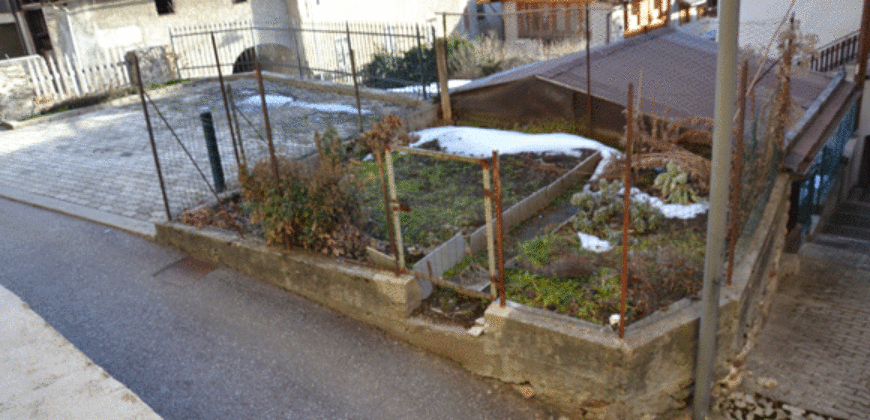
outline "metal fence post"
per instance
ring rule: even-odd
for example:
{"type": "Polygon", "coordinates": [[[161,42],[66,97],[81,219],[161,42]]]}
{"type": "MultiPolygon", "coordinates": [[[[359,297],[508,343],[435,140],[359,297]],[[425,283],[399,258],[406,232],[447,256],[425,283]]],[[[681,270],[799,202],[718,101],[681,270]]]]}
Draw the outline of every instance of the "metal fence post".
{"type": "Polygon", "coordinates": [[[131,59],[135,71],[135,75],[145,118],[150,142],[161,191],[163,198],[165,210],[168,222],[172,220],[170,211],[164,182],[158,155],[152,127],[149,116],[145,94],[140,71],[138,56],[132,52],[128,54],[131,59]]]}
{"type": "Polygon", "coordinates": [[[234,100],[234,97],[232,93],[231,86],[227,86],[227,92],[228,98],[232,112],[231,130],[234,127],[238,141],[239,150],[241,161],[243,167],[247,168],[247,163],[243,145],[243,142],[240,129],[240,124],[238,118],[237,111],[234,100]]]}
{"type": "Polygon", "coordinates": [[[255,49],[254,58],[255,69],[264,117],[264,121],[268,142],[268,146],[276,184],[280,189],[280,178],[275,151],[269,117],[263,81],[258,56],[255,49]]]}
{"type": "Polygon", "coordinates": [[[354,51],[352,47],[351,40],[349,22],[346,22],[346,31],[348,47],[350,58],[353,82],[355,93],[358,117],[359,128],[360,132],[364,132],[360,95],[356,68],[354,51]]]}
{"type": "Polygon", "coordinates": [[[203,111],[200,115],[207,150],[212,171],[216,192],[223,192],[225,189],[225,180],[220,156],[218,148],[212,115],[210,111],[203,111]]]}
{"type": "Polygon", "coordinates": [[[494,198],[496,210],[495,236],[496,242],[497,261],[499,277],[498,285],[500,302],[500,307],[504,307],[506,303],[506,291],[504,267],[504,230],[503,225],[502,202],[500,175],[500,169],[498,151],[494,149],[492,160],[494,198]]]}
{"type": "Polygon", "coordinates": [[[622,247],[621,283],[620,304],[619,338],[624,338],[625,331],[626,317],[627,284],[628,280],[628,241],[630,222],[630,212],[632,176],[633,129],[634,120],[633,85],[630,83],[628,87],[628,98],[627,109],[625,163],[624,185],[622,247]]]}
{"type": "Polygon", "coordinates": [[[405,262],[399,212],[399,206],[391,151],[389,147],[385,148],[384,158],[387,174],[390,196],[390,201],[389,206],[392,217],[392,222],[394,226],[394,232],[396,257],[397,271],[405,270],[405,262]]]}
{"type": "Polygon", "coordinates": [[[416,36],[418,53],[418,57],[420,76],[421,92],[424,99],[428,98],[426,87],[426,79],[424,71],[424,61],[420,30],[419,24],[415,24],[416,32],[416,36]]]}
{"type": "Polygon", "coordinates": [[[227,119],[228,119],[229,128],[234,154],[237,166],[237,168],[241,168],[241,163],[235,135],[232,125],[232,120],[223,76],[215,37],[213,32],[210,32],[217,70],[227,119]]]}

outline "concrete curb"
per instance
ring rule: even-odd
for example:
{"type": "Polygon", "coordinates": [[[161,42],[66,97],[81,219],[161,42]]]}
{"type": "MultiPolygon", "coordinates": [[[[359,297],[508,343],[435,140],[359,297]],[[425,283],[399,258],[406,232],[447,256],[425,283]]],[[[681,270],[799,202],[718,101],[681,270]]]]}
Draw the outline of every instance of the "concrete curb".
{"type": "Polygon", "coordinates": [[[112,377],[48,324],[16,295],[0,286],[0,323],[3,333],[0,337],[0,363],[3,367],[4,380],[0,380],[0,410],[4,418],[55,419],[120,419],[141,420],[162,419],[153,410],[124,385],[112,377]]]}
{"type": "Polygon", "coordinates": [[[115,214],[106,212],[72,203],[19,190],[11,187],[0,185],[0,197],[30,205],[36,207],[54,211],[82,219],[89,220],[104,225],[128,232],[153,240],[157,234],[153,223],[138,220],[115,214]]]}

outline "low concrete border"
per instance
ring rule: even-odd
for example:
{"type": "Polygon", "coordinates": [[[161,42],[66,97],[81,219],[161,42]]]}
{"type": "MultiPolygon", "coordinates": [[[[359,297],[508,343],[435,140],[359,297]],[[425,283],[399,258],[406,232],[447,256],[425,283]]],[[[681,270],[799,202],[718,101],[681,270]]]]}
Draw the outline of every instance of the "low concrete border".
{"type": "MultiPolygon", "coordinates": [[[[484,326],[467,330],[452,326],[434,325],[408,315],[420,304],[420,285],[413,277],[347,263],[299,251],[285,251],[266,246],[262,241],[241,238],[231,233],[167,223],[157,225],[157,241],[180,248],[199,257],[223,264],[321,303],[359,320],[373,324],[406,341],[455,361],[474,373],[525,386],[566,413],[583,418],[617,418],[654,419],[684,408],[691,393],[701,307],[701,301],[684,299],[628,327],[623,341],[608,327],[512,302],[502,309],[495,302],[486,310],[484,326]]],[[[784,245],[789,193],[788,175],[782,174],[777,179],[759,225],[749,242],[748,250],[738,261],[732,286],[723,287],[720,303],[717,363],[718,376],[723,376],[732,360],[739,359],[743,349],[751,343],[751,333],[763,320],[763,310],[775,288],[784,245]]]]}

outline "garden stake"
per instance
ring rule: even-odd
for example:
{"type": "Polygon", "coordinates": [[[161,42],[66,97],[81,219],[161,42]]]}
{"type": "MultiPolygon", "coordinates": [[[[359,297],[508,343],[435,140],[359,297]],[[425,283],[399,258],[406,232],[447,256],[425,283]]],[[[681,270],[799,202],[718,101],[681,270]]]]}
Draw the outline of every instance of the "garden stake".
{"type": "Polygon", "coordinates": [[[622,259],[620,309],[619,337],[624,339],[625,327],[628,273],[628,240],[630,221],[630,199],[632,179],[632,171],[633,127],[634,110],[633,97],[633,84],[630,83],[628,87],[628,99],[626,133],[626,145],[625,156],[626,160],[624,178],[624,206],[622,240],[622,259]]]}
{"type": "Polygon", "coordinates": [[[392,215],[388,190],[387,181],[385,174],[383,161],[384,151],[374,151],[375,156],[379,167],[380,176],[382,183],[382,188],[384,200],[384,207],[386,215],[386,223],[389,229],[389,239],[394,258],[396,262],[395,272],[398,277],[401,268],[398,264],[399,260],[395,237],[395,229],[392,220],[392,215]]]}
{"type": "Polygon", "coordinates": [[[276,186],[280,189],[280,180],[272,134],[265,95],[261,71],[258,57],[255,50],[254,57],[255,71],[261,100],[268,143],[270,156],[276,182],[276,186]]]}
{"type": "Polygon", "coordinates": [[[141,77],[138,56],[134,53],[130,54],[135,70],[136,79],[145,118],[155,164],[157,171],[158,178],[164,202],[164,206],[168,221],[172,221],[164,182],[161,169],[155,142],[153,131],[148,112],[144,89],[141,77]]]}
{"type": "Polygon", "coordinates": [[[395,246],[397,257],[397,268],[403,271],[405,264],[399,214],[399,206],[395,181],[395,177],[393,167],[391,151],[388,146],[385,150],[384,159],[389,183],[390,197],[390,209],[394,226],[395,246]]]}
{"type": "Polygon", "coordinates": [[[240,124],[238,119],[237,110],[231,88],[231,86],[227,86],[227,92],[229,101],[231,105],[232,113],[232,120],[234,123],[239,149],[241,160],[242,165],[247,169],[247,163],[245,154],[243,144],[240,128],[240,124]]]}
{"type": "Polygon", "coordinates": [[[731,176],[732,189],[731,202],[731,228],[729,233],[728,252],[727,281],[727,286],[732,284],[733,269],[735,257],[735,251],[740,222],[740,213],[739,204],[741,196],[741,184],[742,176],[743,156],[746,102],[746,97],[748,65],[748,61],[745,60],[742,67],[740,90],[739,88],[738,111],[735,132],[736,141],[735,142],[734,170],[731,176]]]}
{"type": "Polygon", "coordinates": [[[350,59],[356,101],[359,127],[360,132],[363,132],[363,123],[360,97],[355,60],[355,56],[351,41],[349,22],[346,22],[346,32],[348,48],[350,59]]]}
{"type": "Polygon", "coordinates": [[[215,63],[217,68],[219,81],[220,85],[227,118],[228,119],[229,129],[231,137],[235,159],[237,163],[237,168],[241,168],[241,162],[237,145],[236,137],[234,132],[228,99],[223,76],[215,37],[213,32],[210,33],[215,59],[215,63]]]}
{"type": "Polygon", "coordinates": [[[500,301],[500,307],[504,307],[506,303],[505,292],[506,294],[504,266],[504,247],[501,192],[500,175],[498,151],[494,149],[492,162],[493,168],[494,197],[496,208],[496,235],[497,257],[499,276],[499,281],[498,285],[500,301]]]}
{"type": "Polygon", "coordinates": [[[589,17],[589,3],[587,2],[585,6],[585,22],[586,30],[585,34],[586,38],[586,66],[587,88],[587,98],[588,118],[587,137],[591,139],[594,130],[591,89],[591,56],[590,58],[591,39],[589,17]]]}
{"type": "Polygon", "coordinates": [[[490,177],[490,168],[486,161],[481,161],[483,177],[485,216],[487,244],[488,265],[491,282],[490,289],[492,296],[496,296],[497,285],[496,280],[496,269],[494,237],[494,230],[492,216],[492,189],[490,177]]]}

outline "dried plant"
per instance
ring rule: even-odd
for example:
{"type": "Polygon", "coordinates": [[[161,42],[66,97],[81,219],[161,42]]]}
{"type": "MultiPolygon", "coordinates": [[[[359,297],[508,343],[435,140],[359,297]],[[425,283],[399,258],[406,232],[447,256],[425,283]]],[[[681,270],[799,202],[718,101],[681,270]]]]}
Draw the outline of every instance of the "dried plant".
{"type": "Polygon", "coordinates": [[[385,117],[372,128],[364,133],[360,140],[361,144],[366,151],[378,155],[382,155],[387,146],[394,145],[407,145],[417,140],[417,137],[408,133],[402,129],[403,123],[401,119],[393,114],[390,114],[385,117]]]}

